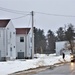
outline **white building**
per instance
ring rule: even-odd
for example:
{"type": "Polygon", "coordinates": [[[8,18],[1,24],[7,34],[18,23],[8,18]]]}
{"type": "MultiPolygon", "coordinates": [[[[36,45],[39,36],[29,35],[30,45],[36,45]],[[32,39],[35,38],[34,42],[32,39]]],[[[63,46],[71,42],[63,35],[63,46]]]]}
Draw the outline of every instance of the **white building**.
{"type": "Polygon", "coordinates": [[[16,31],[10,19],[2,19],[4,20],[0,20],[0,60],[13,59],[17,58],[16,57],[16,31]]]}
{"type": "Polygon", "coordinates": [[[17,58],[22,59],[27,58],[31,58],[32,56],[32,42],[31,33],[31,29],[29,28],[16,28],[16,48],[17,54],[17,58]]]}
{"type": "Polygon", "coordinates": [[[4,20],[0,20],[0,60],[10,60],[18,58],[22,59],[25,58],[32,58],[32,53],[33,55],[32,48],[32,33],[31,28],[15,28],[11,20],[9,19],[2,19],[4,20]]]}
{"type": "Polygon", "coordinates": [[[67,41],[58,41],[60,42],[56,42],[56,50],[55,48],[56,52],[56,55],[61,55],[63,51],[66,55],[67,54],[71,53],[71,51],[69,49],[70,45],[69,47],[69,42],[67,41]]]}

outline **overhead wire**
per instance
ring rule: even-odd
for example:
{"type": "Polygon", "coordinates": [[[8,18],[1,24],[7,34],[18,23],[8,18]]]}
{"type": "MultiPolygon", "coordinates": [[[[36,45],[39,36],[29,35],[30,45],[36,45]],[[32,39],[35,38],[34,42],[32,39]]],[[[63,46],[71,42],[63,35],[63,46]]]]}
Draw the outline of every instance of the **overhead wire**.
{"type": "Polygon", "coordinates": [[[55,14],[46,13],[40,12],[34,12],[36,13],[45,15],[56,16],[68,17],[75,17],[75,16],[71,15],[67,15],[55,14]]]}
{"type": "Polygon", "coordinates": [[[25,14],[27,15],[19,16],[21,17],[11,18],[13,20],[22,18],[27,16],[31,14],[25,14]]]}
{"type": "Polygon", "coordinates": [[[0,10],[7,12],[18,14],[23,14],[24,15],[26,13],[30,13],[27,11],[22,11],[10,9],[6,8],[0,7],[0,10]]]}
{"type": "MultiPolygon", "coordinates": [[[[2,7],[0,7],[0,10],[7,12],[18,14],[26,15],[24,14],[29,13],[31,12],[26,11],[22,11],[10,9],[2,7]]],[[[47,15],[56,16],[69,17],[75,17],[74,15],[67,15],[55,14],[46,13],[40,12],[35,12],[35,13],[47,15]]]]}

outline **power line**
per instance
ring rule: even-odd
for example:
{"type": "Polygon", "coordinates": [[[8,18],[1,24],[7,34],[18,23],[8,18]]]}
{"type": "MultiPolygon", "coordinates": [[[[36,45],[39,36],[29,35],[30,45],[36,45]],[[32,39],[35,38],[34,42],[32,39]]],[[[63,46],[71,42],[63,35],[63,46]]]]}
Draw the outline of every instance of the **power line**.
{"type": "Polygon", "coordinates": [[[28,14],[26,15],[14,18],[10,18],[13,20],[22,18],[27,16],[31,14],[28,14]]]}
{"type": "Polygon", "coordinates": [[[14,10],[6,8],[0,7],[0,10],[7,12],[19,14],[23,14],[24,15],[26,13],[30,13],[28,11],[24,11],[14,10]]]}
{"type": "Polygon", "coordinates": [[[75,16],[71,15],[66,15],[54,14],[47,13],[39,12],[34,12],[36,13],[46,15],[57,16],[68,17],[75,17],[75,16]]]}
{"type": "MultiPolygon", "coordinates": [[[[31,13],[27,11],[22,11],[10,9],[2,7],[0,7],[0,10],[7,12],[18,14],[26,15],[24,14],[26,13],[31,13]]],[[[34,12],[36,13],[46,15],[56,16],[69,17],[75,17],[74,15],[66,15],[54,14],[47,13],[39,12],[34,12]]]]}

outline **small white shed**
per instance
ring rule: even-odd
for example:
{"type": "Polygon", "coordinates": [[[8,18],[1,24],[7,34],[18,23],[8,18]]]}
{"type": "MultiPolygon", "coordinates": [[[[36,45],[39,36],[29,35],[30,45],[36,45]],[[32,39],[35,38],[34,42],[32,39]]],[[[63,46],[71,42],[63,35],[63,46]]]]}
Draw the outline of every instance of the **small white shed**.
{"type": "Polygon", "coordinates": [[[66,41],[58,41],[60,42],[56,42],[56,47],[55,51],[56,49],[56,54],[59,55],[60,55],[62,50],[65,49],[65,45],[66,41]]]}

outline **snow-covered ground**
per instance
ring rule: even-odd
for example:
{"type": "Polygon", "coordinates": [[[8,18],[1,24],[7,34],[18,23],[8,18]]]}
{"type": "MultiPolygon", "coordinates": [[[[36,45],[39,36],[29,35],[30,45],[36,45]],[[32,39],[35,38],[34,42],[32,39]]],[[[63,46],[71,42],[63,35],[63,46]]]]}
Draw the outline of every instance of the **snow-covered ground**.
{"type": "MultiPolygon", "coordinates": [[[[24,70],[27,70],[31,68],[35,68],[40,66],[44,66],[53,65],[57,63],[61,63],[59,62],[63,61],[62,56],[56,56],[56,54],[44,55],[46,54],[36,54],[35,56],[39,58],[35,59],[37,58],[25,60],[16,60],[12,61],[0,62],[0,75],[6,75],[16,72],[24,70]]],[[[65,58],[66,61],[70,61],[70,55],[66,55],[65,58]]]]}

